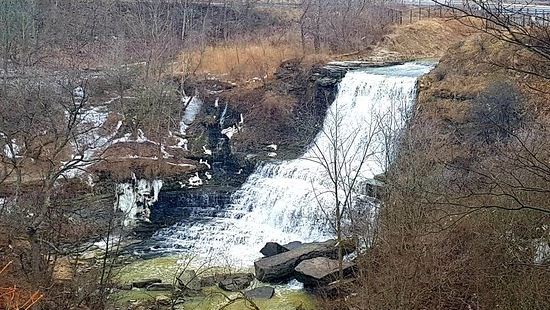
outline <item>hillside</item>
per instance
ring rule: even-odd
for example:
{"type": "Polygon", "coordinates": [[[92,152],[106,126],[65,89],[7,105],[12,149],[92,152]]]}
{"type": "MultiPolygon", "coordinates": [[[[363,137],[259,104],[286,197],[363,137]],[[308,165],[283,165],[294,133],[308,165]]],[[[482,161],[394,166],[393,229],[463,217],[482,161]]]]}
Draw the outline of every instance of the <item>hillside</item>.
{"type": "Polygon", "coordinates": [[[549,136],[548,99],[549,83],[545,78],[521,72],[522,68],[530,68],[541,60],[526,53],[516,59],[518,47],[505,44],[489,36],[475,35],[453,45],[447,50],[434,70],[420,80],[420,90],[414,117],[403,136],[398,158],[386,176],[386,194],[383,200],[384,207],[380,219],[382,226],[377,246],[363,258],[363,272],[357,287],[351,290],[355,296],[348,305],[362,309],[419,308],[469,308],[544,309],[549,303],[547,289],[550,278],[547,267],[549,238],[548,189],[546,163],[550,155],[547,141],[549,136]]]}

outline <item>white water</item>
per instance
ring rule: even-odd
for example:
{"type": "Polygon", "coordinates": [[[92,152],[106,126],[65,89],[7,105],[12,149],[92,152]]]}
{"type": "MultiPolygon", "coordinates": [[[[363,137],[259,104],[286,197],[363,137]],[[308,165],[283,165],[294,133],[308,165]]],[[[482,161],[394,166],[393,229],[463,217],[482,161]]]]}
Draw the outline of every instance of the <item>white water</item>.
{"type": "MultiPolygon", "coordinates": [[[[214,218],[198,221],[191,220],[158,232],[154,238],[168,251],[176,247],[204,257],[216,257],[220,263],[248,265],[261,255],[259,251],[266,241],[288,242],[296,240],[305,241],[317,241],[331,238],[332,234],[327,224],[323,211],[329,212],[334,204],[334,195],[330,193],[332,187],[327,171],[318,162],[324,155],[333,158],[335,153],[340,157],[336,162],[347,162],[342,173],[353,174],[359,170],[359,181],[371,178],[375,175],[384,172],[388,156],[392,151],[391,145],[399,131],[403,126],[415,101],[417,77],[428,72],[432,66],[410,63],[405,65],[348,72],[341,82],[336,100],[329,109],[322,130],[315,139],[314,145],[299,158],[294,160],[267,163],[257,169],[233,196],[231,205],[224,218],[214,218]],[[340,141],[335,151],[334,140],[340,141]]],[[[360,189],[355,188],[356,194],[360,194],[360,189]]]]}

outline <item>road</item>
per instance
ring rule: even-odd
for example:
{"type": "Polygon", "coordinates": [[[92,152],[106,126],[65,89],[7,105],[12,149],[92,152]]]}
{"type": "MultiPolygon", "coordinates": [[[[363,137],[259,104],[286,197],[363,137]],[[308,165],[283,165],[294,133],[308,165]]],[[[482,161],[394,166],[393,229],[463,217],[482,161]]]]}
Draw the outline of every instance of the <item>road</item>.
{"type": "MultiPolygon", "coordinates": [[[[502,6],[503,10],[512,13],[518,13],[516,14],[526,13],[539,15],[550,14],[550,1],[545,1],[515,0],[502,0],[502,6]]],[[[433,0],[403,0],[402,3],[407,4],[418,6],[436,6],[440,5],[433,0]]],[[[461,7],[465,1],[459,0],[437,0],[437,2],[452,6],[461,7]]],[[[493,1],[491,5],[496,10],[499,6],[500,1],[493,1]]]]}

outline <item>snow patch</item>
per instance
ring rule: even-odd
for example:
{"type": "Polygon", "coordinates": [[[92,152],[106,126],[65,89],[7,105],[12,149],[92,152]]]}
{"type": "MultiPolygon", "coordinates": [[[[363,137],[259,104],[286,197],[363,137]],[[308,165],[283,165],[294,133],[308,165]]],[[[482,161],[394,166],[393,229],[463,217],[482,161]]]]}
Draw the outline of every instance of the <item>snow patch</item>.
{"type": "Polygon", "coordinates": [[[74,99],[76,104],[80,105],[85,97],[85,92],[83,87],[81,86],[77,86],[73,91],[73,97],[74,99]]]}
{"type": "Polygon", "coordinates": [[[203,185],[203,181],[202,180],[199,176],[198,171],[195,175],[190,178],[189,179],[189,185],[193,187],[197,187],[203,185]]]}
{"type": "Polygon", "coordinates": [[[233,126],[222,130],[221,132],[222,134],[227,136],[229,139],[233,139],[232,138],[235,134],[239,132],[239,130],[237,126],[233,126]]]}
{"type": "Polygon", "coordinates": [[[211,165],[207,162],[209,161],[207,160],[200,159],[199,162],[201,164],[205,164],[203,165],[207,166],[208,169],[211,169],[211,165]]]}
{"type": "Polygon", "coordinates": [[[205,145],[201,148],[203,148],[203,151],[205,155],[211,156],[213,154],[212,151],[212,150],[206,148],[206,145],[205,145]]]}
{"type": "Polygon", "coordinates": [[[4,147],[4,153],[6,157],[12,159],[16,158],[20,154],[21,150],[20,146],[17,145],[17,143],[16,139],[12,139],[11,141],[7,143],[4,147]]]}
{"type": "Polygon", "coordinates": [[[194,96],[190,97],[184,95],[181,100],[185,109],[184,110],[183,116],[180,122],[180,133],[185,135],[186,129],[192,124],[196,117],[199,113],[202,107],[203,103],[198,97],[194,96]]]}

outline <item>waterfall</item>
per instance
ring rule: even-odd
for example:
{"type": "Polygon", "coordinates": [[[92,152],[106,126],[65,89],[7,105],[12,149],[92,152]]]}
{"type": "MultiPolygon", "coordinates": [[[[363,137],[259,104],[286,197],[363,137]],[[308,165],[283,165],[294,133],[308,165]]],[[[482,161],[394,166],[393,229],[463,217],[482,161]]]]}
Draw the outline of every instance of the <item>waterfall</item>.
{"type": "MultiPolygon", "coordinates": [[[[432,66],[418,63],[409,63],[392,67],[372,68],[348,72],[339,85],[338,93],[334,102],[329,109],[321,131],[310,148],[298,159],[266,163],[258,167],[241,188],[232,196],[229,209],[221,216],[212,218],[188,219],[178,225],[159,231],[154,237],[156,244],[155,248],[160,251],[184,251],[205,257],[216,257],[222,262],[247,265],[260,256],[259,251],[266,241],[287,242],[296,240],[309,242],[328,239],[332,237],[325,213],[330,213],[334,204],[335,195],[327,195],[331,190],[329,171],[320,164],[325,158],[327,162],[342,162],[342,173],[358,175],[358,184],[384,171],[392,152],[392,146],[398,132],[402,128],[415,101],[417,77],[428,72],[432,66]]],[[[359,193],[360,189],[352,188],[359,193]]]]}

